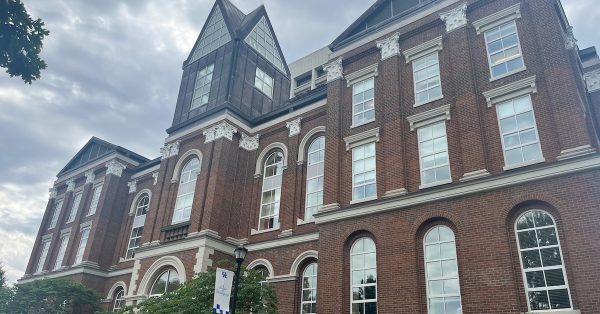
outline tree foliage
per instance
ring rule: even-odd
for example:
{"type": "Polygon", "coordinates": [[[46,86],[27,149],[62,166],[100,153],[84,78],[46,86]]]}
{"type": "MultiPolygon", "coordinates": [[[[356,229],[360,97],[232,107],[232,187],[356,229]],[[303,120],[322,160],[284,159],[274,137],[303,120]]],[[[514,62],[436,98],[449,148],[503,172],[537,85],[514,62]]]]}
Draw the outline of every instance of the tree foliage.
{"type": "MultiPolygon", "coordinates": [[[[203,313],[212,313],[216,273],[216,269],[212,269],[207,272],[198,274],[191,280],[181,285],[179,289],[171,293],[167,293],[159,297],[150,298],[135,307],[130,307],[125,309],[120,313],[178,313],[182,314],[203,313]]],[[[263,275],[260,271],[254,270],[243,270],[244,274],[240,282],[240,289],[238,296],[236,313],[241,314],[277,314],[277,301],[273,288],[265,284],[260,284],[263,279],[263,275]]]]}
{"type": "Polygon", "coordinates": [[[4,313],[15,314],[41,314],[51,313],[55,314],[78,313],[90,313],[97,309],[99,298],[95,291],[80,284],[67,279],[42,279],[28,283],[16,285],[12,290],[10,298],[7,302],[7,307],[4,313]]]}
{"type": "Polygon", "coordinates": [[[46,63],[39,57],[43,44],[43,38],[49,34],[48,30],[44,28],[44,23],[41,19],[33,20],[26,10],[21,0],[0,0],[0,67],[6,68],[6,72],[12,77],[19,76],[27,83],[31,84],[32,80],[40,79],[40,70],[46,69],[46,63]]]}
{"type": "Polygon", "coordinates": [[[0,264],[0,313],[6,313],[8,312],[8,308],[9,302],[12,298],[12,289],[7,286],[7,280],[5,272],[1,263],[0,264]]]}

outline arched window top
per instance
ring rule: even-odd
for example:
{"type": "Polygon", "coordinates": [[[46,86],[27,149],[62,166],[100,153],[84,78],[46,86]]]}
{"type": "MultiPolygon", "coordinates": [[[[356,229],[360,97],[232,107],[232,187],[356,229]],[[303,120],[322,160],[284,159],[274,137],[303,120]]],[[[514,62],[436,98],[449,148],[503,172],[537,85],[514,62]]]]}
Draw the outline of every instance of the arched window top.
{"type": "Polygon", "coordinates": [[[279,151],[282,155],[282,170],[285,170],[287,167],[288,149],[284,144],[279,142],[275,142],[270,144],[266,147],[263,150],[259,155],[256,162],[255,173],[255,177],[257,178],[263,175],[264,167],[267,161],[268,157],[270,157],[274,151],[279,151]]]}
{"type": "Polygon", "coordinates": [[[282,152],[277,150],[269,154],[265,161],[265,165],[264,176],[266,178],[274,176],[281,175],[283,170],[283,162],[284,156],[282,152]]]}
{"type": "Polygon", "coordinates": [[[376,247],[374,241],[368,237],[363,237],[356,240],[353,244],[350,250],[350,254],[351,300],[351,313],[356,313],[377,314],[377,274],[376,247]]]}
{"type": "Polygon", "coordinates": [[[195,163],[198,169],[197,174],[199,171],[200,165],[203,157],[202,152],[196,149],[191,149],[184,153],[178,160],[175,166],[172,179],[172,183],[178,182],[178,181],[183,173],[185,167],[190,166],[190,162],[194,159],[197,159],[192,163],[195,163]]]}
{"type": "Polygon", "coordinates": [[[197,176],[199,168],[199,159],[195,157],[194,157],[189,160],[188,160],[184,166],[181,171],[180,182],[184,182],[182,183],[188,182],[197,176]]]}
{"type": "Polygon", "coordinates": [[[200,162],[197,157],[191,157],[184,165],[181,171],[178,190],[172,222],[173,224],[189,220],[190,219],[195,192],[197,176],[199,172],[200,162]]]}
{"type": "MultiPolygon", "coordinates": [[[[141,203],[143,198],[147,197],[148,207],[150,201],[152,197],[152,192],[148,189],[143,189],[136,194],[131,204],[129,214],[131,216],[139,217],[138,212],[138,205],[142,205],[144,203],[140,204],[140,201],[141,203]]],[[[146,213],[148,209],[149,208],[146,208],[146,213]]]]}
{"type": "Polygon", "coordinates": [[[248,264],[248,269],[254,269],[259,270],[264,269],[265,271],[264,275],[267,276],[264,278],[268,278],[274,276],[274,269],[272,265],[268,260],[264,259],[257,259],[248,264]]]}
{"type": "Polygon", "coordinates": [[[324,133],[322,135],[323,137],[326,129],[325,126],[320,126],[312,129],[308,132],[306,134],[302,139],[299,145],[298,152],[297,164],[301,164],[304,163],[306,156],[307,146],[309,146],[309,141],[311,145],[312,144],[314,140],[313,140],[316,135],[320,133],[324,133]]]}
{"type": "Polygon", "coordinates": [[[325,138],[324,136],[320,136],[316,138],[315,138],[311,143],[308,150],[308,166],[313,165],[324,161],[325,145],[325,138]]]}
{"type": "Polygon", "coordinates": [[[425,237],[425,245],[432,244],[436,244],[446,242],[454,242],[455,238],[454,233],[450,228],[446,226],[441,225],[432,228],[428,231],[425,237]]]}
{"type": "Polygon", "coordinates": [[[137,217],[142,216],[147,214],[147,212],[149,205],[150,199],[149,194],[145,193],[139,197],[136,205],[136,209],[135,216],[137,217]]]}
{"type": "Polygon", "coordinates": [[[174,291],[178,288],[180,283],[179,276],[176,270],[171,268],[168,268],[161,273],[156,278],[153,284],[149,294],[151,296],[159,296],[165,293],[174,291]]]}
{"type": "Polygon", "coordinates": [[[112,310],[113,312],[117,312],[124,307],[125,303],[124,296],[124,289],[122,288],[118,288],[113,295],[113,303],[112,310]]]}
{"type": "Polygon", "coordinates": [[[524,213],[517,219],[516,224],[516,230],[522,230],[540,228],[554,226],[555,224],[554,220],[552,216],[546,212],[541,210],[531,210],[524,213]]]}
{"type": "Polygon", "coordinates": [[[374,242],[371,238],[367,237],[363,237],[358,239],[353,243],[351,251],[351,255],[352,254],[376,253],[376,247],[374,242]]]}
{"type": "Polygon", "coordinates": [[[301,313],[306,314],[316,314],[317,290],[317,267],[318,267],[316,262],[312,262],[305,267],[302,276],[301,304],[301,313]]]}

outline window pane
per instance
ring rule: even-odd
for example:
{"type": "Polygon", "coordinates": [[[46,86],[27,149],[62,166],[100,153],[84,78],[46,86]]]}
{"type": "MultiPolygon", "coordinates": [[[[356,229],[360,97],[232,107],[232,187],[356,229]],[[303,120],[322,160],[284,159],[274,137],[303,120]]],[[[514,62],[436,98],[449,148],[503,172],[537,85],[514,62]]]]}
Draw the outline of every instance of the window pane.
{"type": "Polygon", "coordinates": [[[548,293],[550,300],[551,308],[554,309],[562,309],[571,308],[568,291],[567,289],[561,289],[559,290],[552,290],[548,291],[548,293]]]}
{"type": "Polygon", "coordinates": [[[544,275],[544,271],[537,271],[533,272],[527,272],[526,274],[528,287],[531,288],[545,287],[544,275]]]}
{"type": "Polygon", "coordinates": [[[528,251],[522,252],[522,256],[523,266],[525,269],[532,268],[537,268],[542,266],[540,257],[539,252],[540,251],[535,250],[533,251],[528,251]]]}
{"type": "Polygon", "coordinates": [[[546,291],[535,291],[533,292],[529,292],[529,301],[531,309],[532,310],[545,310],[550,309],[547,293],[546,291]]]}
{"type": "Polygon", "coordinates": [[[522,249],[537,247],[537,243],[536,232],[532,230],[531,231],[519,232],[518,235],[520,247],[522,249]]]}
{"type": "Polygon", "coordinates": [[[552,286],[560,286],[565,285],[564,275],[562,269],[552,269],[554,270],[550,270],[544,271],[546,278],[547,286],[551,287],[552,286]]]}
{"type": "Polygon", "coordinates": [[[552,248],[544,249],[540,250],[542,258],[542,262],[544,267],[562,265],[561,254],[560,256],[559,247],[556,247],[552,248]]]}

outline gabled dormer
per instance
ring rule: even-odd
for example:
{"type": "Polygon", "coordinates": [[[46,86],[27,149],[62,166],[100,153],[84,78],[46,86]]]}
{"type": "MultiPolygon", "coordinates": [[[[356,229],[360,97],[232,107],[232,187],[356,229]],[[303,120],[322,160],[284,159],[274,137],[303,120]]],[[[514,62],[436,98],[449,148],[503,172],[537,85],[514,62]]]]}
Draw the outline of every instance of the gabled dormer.
{"type": "Polygon", "coordinates": [[[183,66],[183,74],[172,126],[166,131],[170,133],[189,127],[206,118],[225,111],[229,111],[250,123],[284,107],[289,98],[290,83],[289,70],[282,51],[264,6],[258,8],[246,15],[227,0],[216,0],[204,26],[195,44],[183,66]]]}

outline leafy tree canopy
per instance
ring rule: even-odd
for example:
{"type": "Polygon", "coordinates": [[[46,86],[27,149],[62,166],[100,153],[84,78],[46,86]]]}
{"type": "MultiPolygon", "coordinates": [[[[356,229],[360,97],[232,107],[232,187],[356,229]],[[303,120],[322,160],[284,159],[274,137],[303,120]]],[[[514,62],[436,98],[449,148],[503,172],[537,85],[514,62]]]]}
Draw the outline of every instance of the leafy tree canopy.
{"type": "MultiPolygon", "coordinates": [[[[216,269],[212,269],[207,272],[198,274],[191,280],[181,285],[179,289],[171,293],[167,293],[159,297],[150,298],[133,308],[132,307],[124,309],[121,313],[178,313],[182,314],[211,313],[213,304],[216,273],[216,269]]],[[[244,269],[242,278],[240,282],[240,289],[238,296],[236,313],[241,314],[277,314],[277,300],[274,292],[272,288],[266,284],[261,283],[264,279],[262,272],[255,270],[250,270],[244,269]]]]}
{"type": "Polygon", "coordinates": [[[40,70],[45,69],[47,64],[39,57],[43,45],[42,42],[43,38],[49,34],[48,30],[43,28],[44,24],[41,19],[33,20],[26,10],[21,0],[0,0],[0,67],[6,68],[6,72],[12,77],[19,76],[27,83],[31,84],[32,81],[40,78],[40,70]]]}

